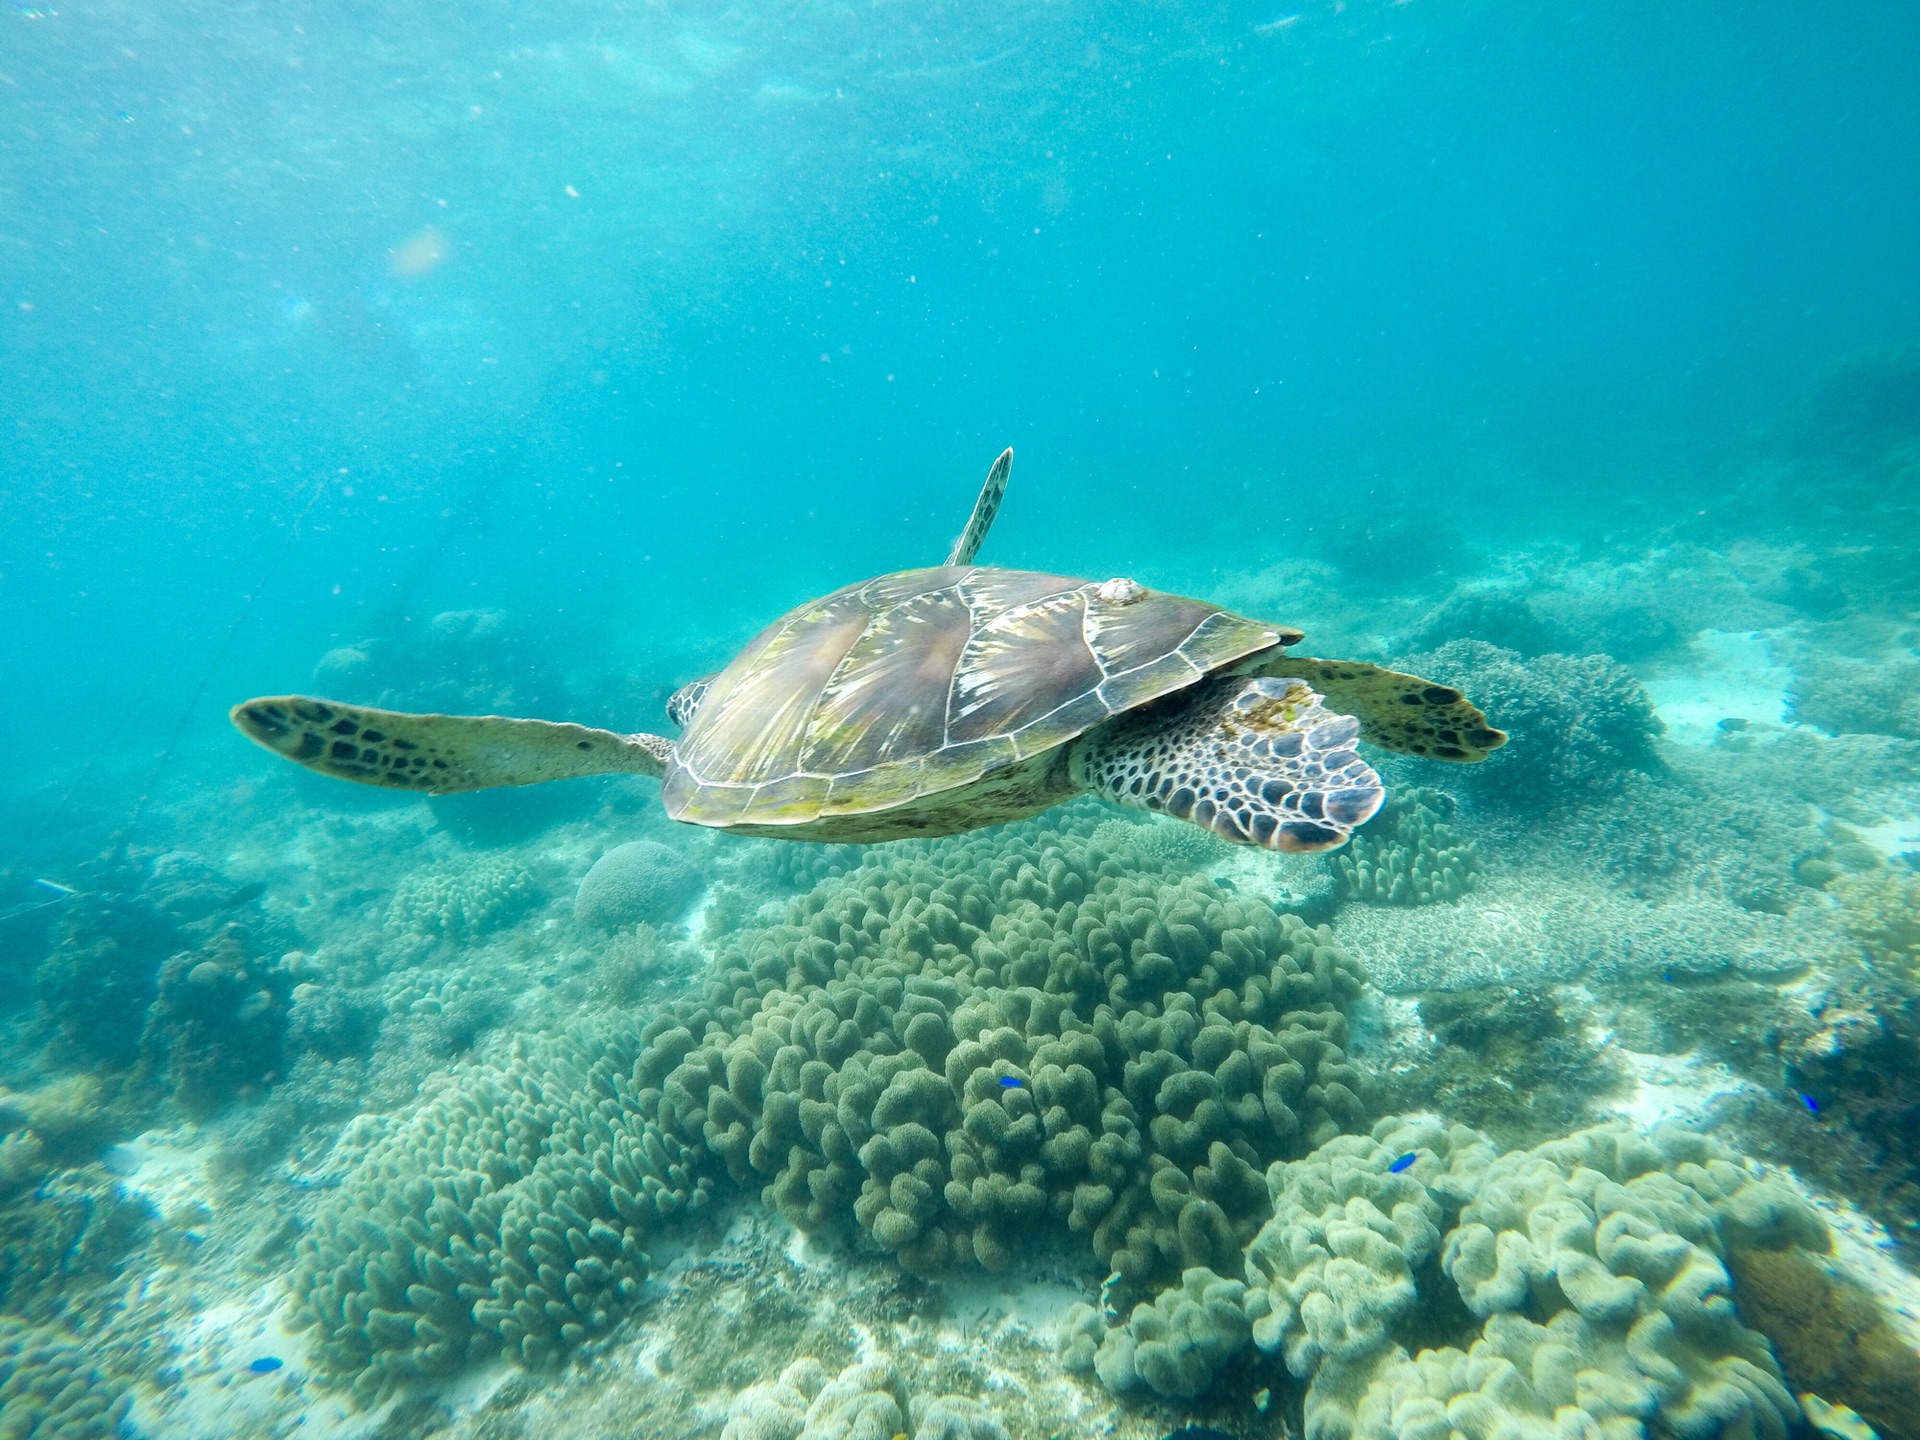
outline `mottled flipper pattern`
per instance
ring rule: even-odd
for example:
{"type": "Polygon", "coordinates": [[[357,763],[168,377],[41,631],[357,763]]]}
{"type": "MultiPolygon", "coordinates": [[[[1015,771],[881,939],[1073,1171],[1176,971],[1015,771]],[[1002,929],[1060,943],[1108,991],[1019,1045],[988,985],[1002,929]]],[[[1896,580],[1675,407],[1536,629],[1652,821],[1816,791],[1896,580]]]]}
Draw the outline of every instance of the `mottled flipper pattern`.
{"type": "Polygon", "coordinates": [[[689,682],[677,690],[667,699],[665,708],[670,719],[683,729],[688,726],[716,676],[711,674],[689,682]]]}
{"type": "Polygon", "coordinates": [[[1258,664],[1256,673],[1298,678],[1312,686],[1337,711],[1354,715],[1360,723],[1360,739],[1390,750],[1456,762],[1478,762],[1508,741],[1506,733],[1490,726],[1486,716],[1456,689],[1365,662],[1327,660],[1293,655],[1275,656],[1258,664]]]}
{"type": "Polygon", "coordinates": [[[660,777],[671,754],[671,742],[656,735],[625,735],[575,724],[511,718],[408,714],[297,696],[252,699],[233,708],[229,717],[246,737],[305,768],[354,783],[440,794],[526,784],[605,773],[638,773],[660,777]]]}
{"type": "Polygon", "coordinates": [[[1087,736],[1078,758],[1087,789],[1119,804],[1166,814],[1204,826],[1230,842],[1294,853],[1335,849],[1378,810],[1385,793],[1380,777],[1352,749],[1361,728],[1356,718],[1327,711],[1314,689],[1295,677],[1216,678],[1120,718],[1087,736]]]}
{"type": "Polygon", "coordinates": [[[945,562],[948,567],[971,565],[996,516],[1004,495],[1010,474],[1013,452],[1010,446],[994,462],[966,525],[945,562]]]}

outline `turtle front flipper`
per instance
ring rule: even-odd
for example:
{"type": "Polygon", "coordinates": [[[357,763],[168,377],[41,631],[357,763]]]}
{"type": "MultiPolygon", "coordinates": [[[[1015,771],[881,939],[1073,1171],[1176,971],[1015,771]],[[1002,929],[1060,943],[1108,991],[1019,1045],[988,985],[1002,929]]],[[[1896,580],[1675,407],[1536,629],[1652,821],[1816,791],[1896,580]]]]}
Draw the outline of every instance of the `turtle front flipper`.
{"type": "Polygon", "coordinates": [[[698,678],[680,687],[666,701],[665,708],[670,719],[684,730],[688,726],[714,680],[718,678],[717,673],[698,678]]]}
{"type": "Polygon", "coordinates": [[[971,565],[997,514],[1008,482],[1013,453],[1009,446],[994,462],[964,529],[954,545],[945,563],[948,567],[971,565]]]}
{"type": "Polygon", "coordinates": [[[1486,715],[1453,688],[1368,663],[1279,655],[1260,661],[1254,672],[1276,677],[1298,677],[1326,698],[1331,707],[1358,719],[1360,739],[1390,750],[1455,762],[1479,762],[1508,741],[1506,733],[1489,725],[1486,715]]]}
{"type": "Polygon", "coordinates": [[[1381,779],[1351,748],[1361,728],[1355,717],[1331,713],[1307,684],[1297,679],[1220,677],[1126,715],[1087,735],[1074,759],[1076,777],[1091,792],[1127,807],[1163,813],[1203,826],[1227,841],[1293,853],[1335,849],[1378,810],[1385,794],[1381,779]]]}
{"type": "Polygon", "coordinates": [[[254,698],[232,708],[230,718],[242,733],[264,747],[310,770],[360,784],[441,794],[520,785],[606,773],[636,773],[660,777],[671,754],[671,742],[653,734],[624,735],[570,723],[488,716],[455,716],[396,712],[298,696],[254,698]]]}

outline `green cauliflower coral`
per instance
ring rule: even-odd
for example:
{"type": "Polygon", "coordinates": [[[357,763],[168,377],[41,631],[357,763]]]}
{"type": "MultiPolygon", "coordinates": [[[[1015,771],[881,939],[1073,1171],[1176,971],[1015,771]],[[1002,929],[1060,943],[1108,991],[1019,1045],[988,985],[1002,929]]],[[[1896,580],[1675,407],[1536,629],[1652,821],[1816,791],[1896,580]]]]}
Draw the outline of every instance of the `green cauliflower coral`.
{"type": "Polygon", "coordinates": [[[389,904],[387,929],[411,939],[426,941],[441,939],[463,942],[478,939],[505,927],[529,909],[540,897],[531,874],[508,855],[480,855],[456,863],[431,866],[411,872],[400,881],[389,904]]]}
{"type": "Polygon", "coordinates": [[[1393,1328],[1418,1302],[1413,1271],[1438,1252],[1451,1198],[1494,1158],[1491,1144],[1475,1131],[1430,1120],[1410,1122],[1383,1120],[1370,1136],[1343,1136],[1324,1144],[1303,1160],[1273,1165],[1267,1176],[1274,1212],[1247,1249],[1246,1270],[1258,1311],[1252,1337],[1265,1352],[1280,1352],[1293,1375],[1309,1378],[1327,1357],[1347,1362],[1371,1355],[1387,1343],[1393,1328]]]}
{"type": "Polygon", "coordinates": [[[1268,1210],[1260,1167],[1364,1120],[1341,1007],[1359,992],[1361,974],[1327,934],[1193,878],[1170,884],[1137,876],[1080,833],[1032,826],[997,837],[898,847],[797,902],[788,924],[749,933],[721,952],[720,965],[753,985],[731,997],[744,1022],[727,1034],[674,1031],[684,1055],[664,1082],[664,1104],[683,1140],[706,1148],[804,1230],[822,1229],[847,1214],[912,1269],[928,1272],[959,1264],[1005,1267],[1020,1235],[1054,1224],[1088,1235],[1100,1256],[1140,1285],[1209,1262],[1238,1268],[1238,1252],[1268,1210]]]}
{"type": "Polygon", "coordinates": [[[1126,1325],[1109,1331],[1099,1348],[1093,1367],[1104,1385],[1118,1394],[1144,1386],[1163,1396],[1189,1399],[1207,1389],[1220,1368],[1247,1345],[1250,1336],[1245,1283],[1225,1278],[1202,1266],[1186,1270],[1179,1285],[1162,1293],[1154,1301],[1136,1306],[1126,1325]]]}
{"type": "Polygon", "coordinates": [[[1472,889],[1483,867],[1479,845],[1450,824],[1455,808],[1452,798],[1437,790],[1418,787],[1398,794],[1331,859],[1344,897],[1371,904],[1415,906],[1456,900],[1472,889]]]}
{"type": "Polygon", "coordinates": [[[1883,868],[1872,871],[1838,876],[1825,887],[1839,900],[1841,922],[1875,965],[1893,973],[1920,978],[1920,873],[1883,868]]]}
{"type": "Polygon", "coordinates": [[[576,1035],[543,1047],[524,1046],[502,1064],[468,1067],[397,1128],[374,1140],[300,1242],[294,1275],[296,1320],[317,1329],[316,1353],[325,1368],[350,1379],[359,1398],[373,1400],[405,1380],[450,1374],[468,1361],[505,1349],[526,1364],[540,1364],[607,1328],[636,1302],[649,1262],[642,1245],[664,1218],[705,1205],[712,1186],[689,1149],[638,1115],[637,1095],[651,1076],[629,1041],[595,1042],[576,1035]]]}
{"type": "Polygon", "coordinates": [[[1007,1266],[1025,1236],[1076,1232],[1134,1288],[1151,1289],[1198,1265],[1237,1274],[1242,1248],[1270,1213],[1262,1168],[1366,1123],[1343,1013],[1365,980],[1328,932],[1192,877],[1170,882],[1090,843],[1091,820],[1071,814],[995,834],[891,846],[793,902],[785,922],[729,933],[704,984],[659,1010],[636,1035],[577,1036],[457,1071],[453,1081],[345,1170],[303,1245],[295,1292],[324,1364],[368,1395],[502,1349],[528,1364],[548,1363],[628,1312],[647,1266],[644,1244],[656,1225],[704,1204],[720,1181],[753,1188],[803,1231],[854,1224],[913,1271],[1007,1266]]]}
{"type": "Polygon", "coordinates": [[[0,1316],[0,1435],[10,1440],[108,1440],[124,1432],[121,1428],[131,1406],[132,1395],[89,1362],[84,1346],[54,1329],[27,1325],[10,1317],[0,1316]]]}
{"type": "MultiPolygon", "coordinates": [[[[1766,1341],[1735,1316],[1723,1254],[1756,1246],[1826,1248],[1825,1226],[1790,1190],[1760,1177],[1711,1138],[1665,1126],[1647,1137],[1625,1123],[1602,1126],[1500,1157],[1477,1132],[1419,1117],[1381,1120],[1369,1137],[1342,1136],[1268,1172],[1275,1212],[1247,1250],[1253,1341],[1309,1382],[1303,1412],[1308,1440],[1563,1440],[1647,1440],[1649,1434],[1699,1440],[1784,1440],[1800,1413],[1766,1341]],[[1437,1249],[1441,1274],[1480,1323],[1478,1333],[1410,1355],[1406,1344],[1419,1308],[1430,1325],[1449,1305],[1421,1306],[1437,1249]]],[[[1090,1317],[1075,1315],[1067,1348],[1084,1348],[1090,1317]]]]}

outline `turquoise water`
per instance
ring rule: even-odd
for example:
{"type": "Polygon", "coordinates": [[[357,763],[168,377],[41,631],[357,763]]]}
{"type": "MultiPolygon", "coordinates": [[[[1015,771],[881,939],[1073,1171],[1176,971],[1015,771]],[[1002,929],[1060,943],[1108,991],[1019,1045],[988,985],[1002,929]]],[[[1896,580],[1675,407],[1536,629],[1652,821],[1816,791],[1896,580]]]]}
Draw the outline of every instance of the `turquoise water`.
{"type": "Polygon", "coordinates": [[[1494,1435],[1490,1413],[1607,1437],[1847,1434],[1846,1405],[1883,1437],[1920,1434],[1920,583],[1920,19],[1911,7],[1315,3],[1291,6],[10,6],[0,23],[0,664],[14,723],[0,790],[0,1435],[284,1435],[1163,1436],[1191,1420],[1237,1437],[1494,1435]],[[982,564],[1144,584],[1306,631],[1302,653],[1382,663],[1461,690],[1513,739],[1480,766],[1361,750],[1387,787],[1381,816],[1328,856],[1275,856],[1086,798],[1009,827],[888,847],[800,846],[673,824],[639,775],[424,800],[312,777],[245,743],[225,711],[258,694],[673,733],[663,702],[793,606],[865,577],[942,560],[994,455],[1015,448],[1012,484],[982,564]]]}

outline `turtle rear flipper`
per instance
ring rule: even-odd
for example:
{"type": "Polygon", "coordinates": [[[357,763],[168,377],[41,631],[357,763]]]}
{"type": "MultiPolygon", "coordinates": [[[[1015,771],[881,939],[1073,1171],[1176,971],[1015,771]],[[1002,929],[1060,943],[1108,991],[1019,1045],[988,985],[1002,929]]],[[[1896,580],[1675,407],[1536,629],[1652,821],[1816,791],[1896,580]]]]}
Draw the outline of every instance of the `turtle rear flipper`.
{"type": "Polygon", "coordinates": [[[1486,716],[1456,689],[1368,663],[1285,655],[1259,661],[1253,672],[1278,677],[1299,677],[1325,698],[1331,709],[1354,716],[1359,722],[1361,739],[1386,749],[1454,762],[1478,762],[1508,741],[1506,733],[1489,725],[1486,716]]]}
{"type": "Polygon", "coordinates": [[[649,734],[625,735],[570,723],[488,716],[455,716],[396,712],[298,696],[255,698],[232,708],[230,718],[246,737],[307,769],[359,784],[445,794],[609,773],[637,773],[660,777],[671,754],[671,741],[649,734]]]}
{"type": "Polygon", "coordinates": [[[1221,677],[1130,714],[1089,735],[1075,763],[1085,788],[1117,804],[1170,815],[1203,826],[1229,842],[1288,852],[1315,852],[1336,848],[1377,811],[1385,795],[1381,779],[1351,748],[1360,728],[1355,718],[1330,712],[1308,685],[1297,679],[1221,677]]]}

